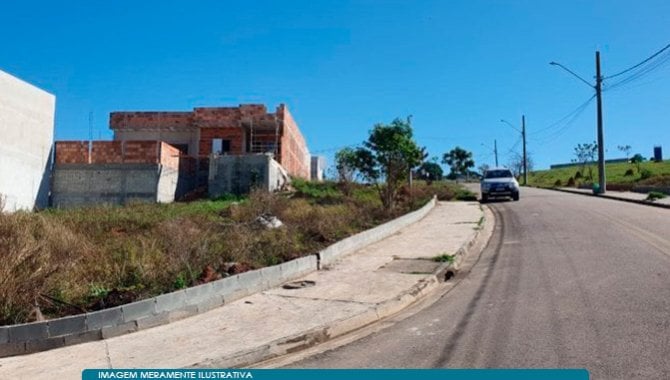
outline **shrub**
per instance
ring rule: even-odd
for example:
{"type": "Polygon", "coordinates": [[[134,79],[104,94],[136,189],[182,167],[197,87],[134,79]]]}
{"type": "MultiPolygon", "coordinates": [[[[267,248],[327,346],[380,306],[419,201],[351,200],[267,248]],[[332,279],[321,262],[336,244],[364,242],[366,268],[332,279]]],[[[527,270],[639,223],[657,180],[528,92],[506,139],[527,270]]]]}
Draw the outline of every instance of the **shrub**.
{"type": "Polygon", "coordinates": [[[559,179],[557,179],[554,183],[554,187],[562,187],[562,181],[559,179]]]}
{"type": "Polygon", "coordinates": [[[634,174],[634,170],[632,169],[627,169],[624,175],[625,176],[633,176],[634,174]]]}
{"type": "Polygon", "coordinates": [[[641,180],[645,180],[650,178],[654,175],[653,174],[650,170],[646,169],[642,169],[640,173],[640,178],[641,180]]]}
{"type": "Polygon", "coordinates": [[[581,171],[577,171],[575,174],[574,179],[580,179],[582,178],[582,174],[581,171]]]}
{"type": "Polygon", "coordinates": [[[653,191],[648,193],[646,200],[650,201],[654,201],[660,199],[666,198],[667,196],[666,194],[659,192],[653,191]]]}
{"type": "Polygon", "coordinates": [[[568,180],[567,185],[568,187],[572,187],[576,186],[576,183],[574,178],[572,177],[571,176],[568,180]]]}

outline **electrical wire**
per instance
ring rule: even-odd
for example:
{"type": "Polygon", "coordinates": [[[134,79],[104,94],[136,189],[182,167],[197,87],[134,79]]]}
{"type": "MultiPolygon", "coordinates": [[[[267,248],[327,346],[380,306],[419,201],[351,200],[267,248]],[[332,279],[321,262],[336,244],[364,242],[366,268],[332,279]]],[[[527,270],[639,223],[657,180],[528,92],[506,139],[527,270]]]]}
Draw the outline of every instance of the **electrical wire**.
{"type": "Polygon", "coordinates": [[[622,75],[635,69],[641,66],[650,61],[665,51],[669,49],[670,49],[670,44],[669,44],[664,47],[646,59],[635,65],[627,69],[615,74],[605,77],[601,78],[604,80],[613,78],[622,75]]]}
{"type": "Polygon", "coordinates": [[[556,139],[566,133],[574,123],[585,110],[595,97],[594,95],[572,112],[570,119],[565,122],[560,128],[541,139],[537,141],[537,145],[544,145],[556,139]]]}
{"type": "Polygon", "coordinates": [[[559,126],[559,130],[566,126],[563,124],[566,120],[570,120],[580,113],[592,102],[595,97],[595,94],[589,98],[581,104],[567,114],[557,121],[549,125],[549,126],[538,129],[531,132],[527,132],[527,135],[536,135],[544,133],[559,126]]]}
{"type": "Polygon", "coordinates": [[[606,84],[602,91],[609,91],[620,88],[625,85],[635,81],[644,77],[666,65],[670,62],[670,50],[664,54],[658,59],[654,62],[626,77],[612,84],[606,84]]]}

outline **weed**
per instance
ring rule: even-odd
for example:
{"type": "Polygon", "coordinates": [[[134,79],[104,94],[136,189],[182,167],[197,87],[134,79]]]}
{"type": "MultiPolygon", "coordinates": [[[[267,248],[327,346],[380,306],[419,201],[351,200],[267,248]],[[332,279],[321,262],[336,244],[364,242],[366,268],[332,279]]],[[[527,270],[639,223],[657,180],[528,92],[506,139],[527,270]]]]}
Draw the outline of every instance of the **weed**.
{"type": "Polygon", "coordinates": [[[648,201],[656,201],[656,200],[665,198],[668,196],[665,194],[660,192],[652,191],[653,192],[649,192],[646,199],[648,201]]]}
{"type": "Polygon", "coordinates": [[[384,222],[394,217],[422,206],[436,193],[441,200],[450,200],[459,195],[467,194],[456,184],[438,181],[429,186],[419,180],[402,195],[395,210],[388,212],[384,210],[374,187],[350,183],[350,195],[345,195],[338,184],[331,182],[316,183],[296,180],[294,194],[273,194],[256,190],[246,197],[226,196],[217,199],[167,204],[139,204],[45,211],[37,213],[18,212],[12,214],[0,213],[0,251],[3,255],[3,263],[0,267],[0,325],[31,321],[30,313],[37,302],[47,318],[57,317],[91,309],[91,303],[95,302],[94,310],[157,295],[197,284],[207,267],[213,278],[227,274],[232,262],[241,271],[280,263],[313,253],[341,239],[384,222]],[[285,224],[279,229],[267,229],[254,221],[261,214],[272,214],[285,224]],[[45,295],[58,300],[62,306],[49,305],[45,295]]]}
{"type": "Polygon", "coordinates": [[[455,255],[451,255],[444,253],[444,254],[437,256],[433,258],[433,261],[438,262],[446,262],[450,264],[453,264],[455,260],[455,255]]]}

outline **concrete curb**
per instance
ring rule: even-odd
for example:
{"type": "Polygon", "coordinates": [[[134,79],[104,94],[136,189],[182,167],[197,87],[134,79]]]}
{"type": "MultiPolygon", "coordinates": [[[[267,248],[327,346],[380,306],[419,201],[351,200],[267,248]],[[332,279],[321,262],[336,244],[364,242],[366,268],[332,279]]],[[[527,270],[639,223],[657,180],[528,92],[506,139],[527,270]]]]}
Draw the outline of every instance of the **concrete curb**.
{"type": "MultiPolygon", "coordinates": [[[[267,290],[319,270],[322,263],[329,264],[346,255],[389,236],[403,228],[424,218],[436,205],[436,196],[420,209],[368,230],[349,237],[326,248],[319,253],[303,257],[278,265],[242,273],[234,276],[108,309],[39,322],[6,326],[0,326],[0,358],[43,351],[70,345],[104,339],[134,332],[165,324],[208,311],[252,294],[267,290]]],[[[278,344],[281,348],[274,348],[271,352],[281,352],[292,345],[285,343],[278,344]]],[[[251,355],[260,355],[255,351],[251,355]]]]}
{"type": "Polygon", "coordinates": [[[594,197],[614,200],[644,205],[648,206],[661,208],[670,209],[670,205],[661,203],[657,203],[649,201],[643,200],[639,200],[621,197],[609,195],[607,193],[603,195],[598,195],[591,193],[581,191],[565,189],[561,188],[552,188],[534,187],[533,188],[545,190],[550,190],[568,193],[594,197]]]}
{"type": "MultiPolygon", "coordinates": [[[[471,249],[482,235],[483,226],[479,226],[475,234],[465,241],[455,255],[456,259],[453,264],[446,263],[435,270],[433,274],[428,275],[422,279],[415,285],[392,298],[377,304],[356,315],[325,325],[316,327],[301,333],[279,339],[252,350],[239,353],[224,358],[212,359],[194,365],[194,367],[205,366],[217,368],[225,368],[244,367],[270,360],[302,350],[355,331],[359,330],[379,321],[393,316],[436,291],[440,283],[446,280],[446,273],[451,272],[455,275],[471,249]]],[[[484,218],[484,224],[494,222],[484,218]]]]}

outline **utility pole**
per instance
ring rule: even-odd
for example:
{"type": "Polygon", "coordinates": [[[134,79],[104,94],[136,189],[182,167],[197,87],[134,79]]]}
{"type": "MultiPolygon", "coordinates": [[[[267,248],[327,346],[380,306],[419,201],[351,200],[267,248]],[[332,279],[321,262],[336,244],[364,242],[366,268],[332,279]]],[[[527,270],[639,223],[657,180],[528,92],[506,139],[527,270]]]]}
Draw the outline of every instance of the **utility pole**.
{"type": "Polygon", "coordinates": [[[527,163],[526,142],[526,138],[525,119],[525,115],[522,115],[522,129],[523,151],[523,160],[524,182],[524,186],[528,185],[527,184],[527,163]]]}
{"type": "Polygon", "coordinates": [[[494,146],[495,162],[495,166],[498,167],[498,155],[497,144],[497,140],[494,139],[494,146]]]}
{"type": "Polygon", "coordinates": [[[598,162],[599,184],[599,194],[604,194],[606,190],[605,163],[604,154],[604,137],[603,128],[602,105],[602,80],[600,64],[600,52],[596,51],[595,59],[596,63],[596,83],[595,87],[597,100],[597,127],[598,149],[598,162]]]}

